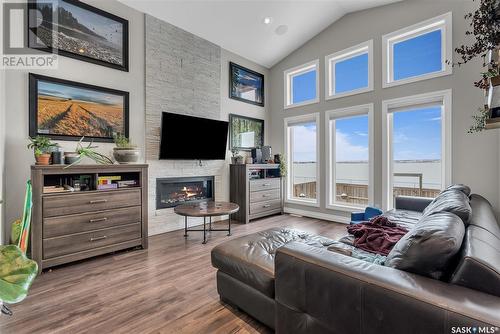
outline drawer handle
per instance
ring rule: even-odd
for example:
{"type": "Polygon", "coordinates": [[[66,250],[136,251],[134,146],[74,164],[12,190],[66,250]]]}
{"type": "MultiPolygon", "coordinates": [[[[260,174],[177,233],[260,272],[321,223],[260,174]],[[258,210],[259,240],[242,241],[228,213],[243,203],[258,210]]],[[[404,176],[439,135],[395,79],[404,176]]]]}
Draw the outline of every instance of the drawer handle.
{"type": "Polygon", "coordinates": [[[272,195],[268,194],[263,194],[262,197],[269,197],[272,195]]]}
{"type": "Polygon", "coordinates": [[[106,239],[108,237],[106,236],[103,236],[99,237],[94,237],[96,238],[92,237],[90,238],[90,242],[92,242],[106,239]]]}
{"type": "Polygon", "coordinates": [[[268,208],[272,206],[269,204],[265,205],[263,205],[263,208],[268,208]]]}
{"type": "Polygon", "coordinates": [[[108,201],[105,199],[101,199],[103,200],[93,200],[89,201],[89,204],[94,204],[105,203],[108,201]]]}
{"type": "Polygon", "coordinates": [[[262,186],[267,187],[272,185],[269,183],[264,183],[262,186]]]}
{"type": "Polygon", "coordinates": [[[104,217],[104,218],[91,219],[90,218],[89,223],[93,223],[103,221],[107,221],[108,218],[104,217]]]}

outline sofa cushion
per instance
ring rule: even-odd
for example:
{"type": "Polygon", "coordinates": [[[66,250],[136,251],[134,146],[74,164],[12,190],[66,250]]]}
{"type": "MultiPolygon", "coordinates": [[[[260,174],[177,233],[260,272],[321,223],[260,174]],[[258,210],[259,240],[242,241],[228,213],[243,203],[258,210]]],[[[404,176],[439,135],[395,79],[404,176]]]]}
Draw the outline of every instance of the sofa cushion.
{"type": "Polygon", "coordinates": [[[469,224],[475,226],[482,228],[490,232],[498,238],[500,239],[500,225],[497,221],[492,207],[490,203],[483,197],[474,193],[470,198],[470,203],[472,210],[472,214],[470,219],[469,224]]]}
{"type": "Polygon", "coordinates": [[[441,193],[451,190],[457,190],[463,192],[466,196],[470,196],[471,192],[471,190],[469,186],[462,184],[452,184],[445,188],[441,193]]]}
{"type": "Polygon", "coordinates": [[[387,217],[391,221],[405,228],[410,229],[420,220],[423,215],[421,212],[407,210],[397,209],[393,209],[382,214],[387,217]]]}
{"type": "Polygon", "coordinates": [[[294,241],[317,247],[327,247],[335,242],[327,238],[288,228],[272,228],[252,234],[227,241],[213,248],[211,253],[212,265],[227,274],[258,290],[269,297],[274,298],[274,261],[276,250],[280,247],[286,244],[294,241]]]}
{"type": "Polygon", "coordinates": [[[423,216],[419,222],[402,238],[398,241],[386,258],[385,265],[391,267],[406,271],[411,272],[436,279],[440,279],[444,278],[445,273],[449,271],[449,266],[453,258],[459,250],[463,240],[465,229],[464,225],[456,215],[448,212],[439,212],[431,215],[423,216]]]}
{"type": "Polygon", "coordinates": [[[426,216],[431,215],[438,212],[449,212],[454,214],[461,218],[466,225],[469,221],[471,213],[471,208],[469,203],[469,199],[462,191],[456,190],[448,190],[440,194],[427,206],[423,212],[423,215],[426,216]]]}

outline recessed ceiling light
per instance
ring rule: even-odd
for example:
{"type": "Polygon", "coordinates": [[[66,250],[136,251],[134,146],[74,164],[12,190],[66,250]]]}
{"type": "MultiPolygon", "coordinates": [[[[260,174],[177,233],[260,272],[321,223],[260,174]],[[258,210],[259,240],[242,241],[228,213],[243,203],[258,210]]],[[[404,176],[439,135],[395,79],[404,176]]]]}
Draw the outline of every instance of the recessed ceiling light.
{"type": "Polygon", "coordinates": [[[275,33],[278,35],[284,35],[288,30],[288,26],[286,25],[282,25],[278,26],[275,30],[275,33]]]}
{"type": "Polygon", "coordinates": [[[272,17],[264,17],[263,22],[263,23],[267,25],[271,24],[273,20],[272,17]]]}

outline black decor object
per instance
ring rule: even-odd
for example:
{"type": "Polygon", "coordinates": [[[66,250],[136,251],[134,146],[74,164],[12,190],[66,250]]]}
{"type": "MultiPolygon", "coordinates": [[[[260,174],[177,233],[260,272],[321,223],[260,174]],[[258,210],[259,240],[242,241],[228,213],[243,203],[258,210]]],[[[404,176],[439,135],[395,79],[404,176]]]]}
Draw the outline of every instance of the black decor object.
{"type": "Polygon", "coordinates": [[[251,150],[251,154],[253,161],[254,164],[258,164],[262,163],[262,152],[260,148],[254,148],[251,150]]]}
{"type": "Polygon", "coordinates": [[[128,138],[129,130],[129,96],[128,92],[39,75],[29,73],[29,132],[32,137],[39,135],[61,140],[79,140],[83,136],[87,139],[102,142],[113,142],[113,136],[118,133],[124,134],[128,138]]]}
{"type": "Polygon", "coordinates": [[[247,117],[233,114],[229,114],[230,130],[230,149],[237,149],[243,151],[250,151],[252,148],[264,146],[264,120],[247,117]]]}
{"type": "Polygon", "coordinates": [[[40,0],[30,0],[28,4],[28,46],[41,51],[52,52],[68,57],[108,67],[129,72],[129,41],[128,20],[122,18],[82,2],[74,0],[56,0],[51,2],[40,0]],[[57,40],[52,39],[55,35],[57,40]]]}
{"type": "Polygon", "coordinates": [[[229,97],[240,101],[264,107],[264,75],[234,63],[230,61],[229,93],[229,97]]]}

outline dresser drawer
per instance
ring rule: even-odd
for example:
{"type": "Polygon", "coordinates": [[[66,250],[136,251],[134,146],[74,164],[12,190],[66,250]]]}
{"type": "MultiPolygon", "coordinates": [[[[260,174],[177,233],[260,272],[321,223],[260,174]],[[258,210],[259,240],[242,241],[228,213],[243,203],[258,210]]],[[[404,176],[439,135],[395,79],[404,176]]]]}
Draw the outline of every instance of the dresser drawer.
{"type": "Polygon", "coordinates": [[[100,193],[94,192],[89,193],[69,194],[58,196],[46,196],[43,200],[43,217],[50,217],[99,211],[124,207],[136,206],[141,205],[141,189],[135,189],[133,190],[126,190],[108,191],[100,193]]]}
{"type": "Polygon", "coordinates": [[[261,213],[274,210],[281,208],[281,200],[274,200],[270,201],[262,202],[250,204],[250,215],[258,214],[261,213]]]}
{"type": "Polygon", "coordinates": [[[279,178],[275,178],[277,179],[268,179],[250,180],[250,192],[260,191],[264,190],[275,189],[279,189],[281,183],[279,178]]]}
{"type": "Polygon", "coordinates": [[[280,199],[280,189],[270,189],[272,190],[267,190],[252,192],[250,194],[250,204],[254,203],[273,200],[280,199]]]}
{"type": "Polygon", "coordinates": [[[103,229],[91,232],[76,234],[65,236],[46,239],[43,240],[43,258],[47,259],[79,252],[127,241],[141,238],[141,223],[135,223],[116,227],[103,229]]]}
{"type": "Polygon", "coordinates": [[[141,222],[142,218],[141,215],[142,211],[140,206],[116,209],[75,215],[45,218],[43,221],[43,238],[49,238],[71,234],[91,231],[99,229],[134,223],[141,222]]]}

